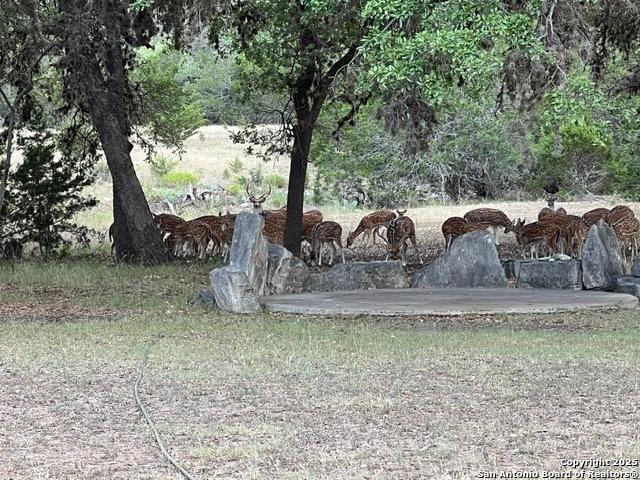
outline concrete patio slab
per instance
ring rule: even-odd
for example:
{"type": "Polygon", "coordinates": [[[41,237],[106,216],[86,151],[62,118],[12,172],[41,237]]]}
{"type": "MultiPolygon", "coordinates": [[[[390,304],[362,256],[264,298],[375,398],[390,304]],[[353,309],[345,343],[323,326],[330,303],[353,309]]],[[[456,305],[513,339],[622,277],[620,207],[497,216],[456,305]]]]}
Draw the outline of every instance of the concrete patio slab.
{"type": "Polygon", "coordinates": [[[431,288],[425,289],[410,288],[406,289],[384,289],[360,291],[326,292],[261,297],[260,301],[268,311],[305,314],[321,314],[402,316],[437,315],[455,316],[471,314],[523,313],[544,313],[565,312],[595,309],[632,309],[638,305],[638,299],[631,295],[596,291],[582,291],[511,288],[431,288]]]}

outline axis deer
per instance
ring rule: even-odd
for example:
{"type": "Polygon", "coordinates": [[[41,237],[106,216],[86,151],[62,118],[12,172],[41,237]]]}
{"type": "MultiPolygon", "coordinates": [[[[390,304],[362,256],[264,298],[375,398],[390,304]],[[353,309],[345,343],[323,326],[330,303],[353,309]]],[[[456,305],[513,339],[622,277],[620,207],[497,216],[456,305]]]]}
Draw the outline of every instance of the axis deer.
{"type": "Polygon", "coordinates": [[[567,244],[567,253],[572,256],[579,258],[582,256],[582,251],[589,229],[589,227],[582,217],[572,215],[568,215],[570,220],[565,232],[565,236],[567,244]]]}
{"type": "Polygon", "coordinates": [[[162,213],[163,214],[154,215],[154,220],[160,231],[164,239],[178,227],[186,222],[183,218],[172,214],[162,213]]]}
{"type": "Polygon", "coordinates": [[[370,239],[372,239],[374,244],[376,235],[377,235],[384,239],[380,233],[380,229],[388,227],[389,223],[396,218],[396,214],[390,210],[380,210],[364,216],[360,221],[357,227],[354,231],[350,232],[347,238],[347,247],[351,247],[357,237],[363,233],[365,234],[365,240],[368,244],[370,239]]]}
{"type": "Polygon", "coordinates": [[[445,241],[445,252],[449,249],[454,240],[461,235],[474,231],[488,230],[489,227],[483,224],[467,222],[463,217],[450,217],[443,223],[441,228],[445,241]]]}
{"type": "Polygon", "coordinates": [[[386,261],[390,255],[392,259],[397,260],[399,255],[402,261],[402,266],[406,265],[405,255],[408,247],[407,241],[411,242],[417,254],[421,264],[423,263],[420,253],[417,247],[415,229],[415,225],[411,218],[403,214],[391,221],[387,229],[385,241],[387,245],[387,252],[386,261]]]}
{"type": "Polygon", "coordinates": [[[181,253],[198,255],[198,258],[203,259],[207,252],[209,243],[213,241],[214,247],[221,244],[221,240],[218,234],[213,231],[208,224],[200,221],[190,220],[179,226],[167,237],[166,242],[169,249],[178,257],[181,253]]]}
{"type": "Polygon", "coordinates": [[[530,249],[530,254],[531,258],[538,258],[538,250],[540,246],[546,246],[550,253],[554,253],[557,249],[557,240],[560,233],[559,227],[554,223],[534,222],[526,225],[524,220],[517,219],[509,226],[505,228],[505,233],[514,232],[516,236],[517,241],[521,247],[523,257],[528,246],[530,249]]]}
{"type": "Polygon", "coordinates": [[[201,222],[207,224],[212,231],[213,235],[213,242],[212,255],[219,254],[226,262],[228,255],[233,232],[233,226],[235,222],[235,217],[228,213],[224,217],[220,212],[218,216],[212,215],[201,216],[193,220],[195,222],[201,222]]]}
{"type": "Polygon", "coordinates": [[[314,227],[312,235],[312,240],[311,261],[316,261],[318,266],[320,266],[322,262],[322,246],[328,244],[331,249],[331,254],[329,262],[332,266],[334,257],[338,250],[342,258],[342,262],[345,263],[344,250],[342,244],[342,228],[337,222],[331,221],[323,221],[314,227]]]}
{"type": "Polygon", "coordinates": [[[253,207],[253,213],[262,214],[264,210],[262,206],[270,194],[271,192],[271,186],[269,183],[269,189],[267,193],[258,196],[254,196],[249,190],[248,181],[245,186],[246,192],[248,196],[249,201],[253,207]]]}
{"type": "Polygon", "coordinates": [[[497,234],[500,227],[504,228],[506,234],[506,228],[512,225],[512,223],[504,212],[498,209],[488,208],[477,208],[479,209],[474,209],[468,212],[463,216],[465,220],[470,223],[477,223],[482,224],[489,228],[493,235],[495,244],[499,245],[497,234]]]}
{"type": "Polygon", "coordinates": [[[621,244],[623,254],[626,262],[626,245],[630,243],[632,256],[636,254],[638,249],[637,240],[637,235],[640,228],[640,224],[631,209],[628,206],[620,205],[612,208],[610,212],[605,216],[604,221],[613,228],[621,244]]]}
{"type": "Polygon", "coordinates": [[[585,213],[582,217],[583,219],[589,227],[598,223],[598,221],[605,218],[610,211],[608,208],[601,207],[589,211],[585,213]]]}

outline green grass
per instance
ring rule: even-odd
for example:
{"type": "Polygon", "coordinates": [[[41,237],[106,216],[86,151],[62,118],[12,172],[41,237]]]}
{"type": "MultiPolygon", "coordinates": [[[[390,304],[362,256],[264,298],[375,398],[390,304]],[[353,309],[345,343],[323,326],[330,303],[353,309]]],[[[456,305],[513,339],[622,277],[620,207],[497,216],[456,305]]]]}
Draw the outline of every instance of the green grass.
{"type": "Polygon", "coordinates": [[[420,320],[375,318],[305,317],[270,314],[232,315],[186,303],[205,284],[212,265],[200,262],[152,267],[112,265],[97,258],[44,263],[26,262],[0,268],[0,383],[0,411],[7,440],[0,478],[176,478],[163,463],[132,402],[131,390],[144,349],[150,350],[142,394],[173,454],[200,478],[314,479],[389,478],[473,478],[479,469],[557,468],[561,458],[610,458],[640,454],[636,428],[640,418],[636,405],[640,387],[640,318],[637,311],[420,320]],[[86,460],[81,477],[69,451],[86,460]],[[30,462],[25,464],[20,452],[28,447],[30,462]]]}

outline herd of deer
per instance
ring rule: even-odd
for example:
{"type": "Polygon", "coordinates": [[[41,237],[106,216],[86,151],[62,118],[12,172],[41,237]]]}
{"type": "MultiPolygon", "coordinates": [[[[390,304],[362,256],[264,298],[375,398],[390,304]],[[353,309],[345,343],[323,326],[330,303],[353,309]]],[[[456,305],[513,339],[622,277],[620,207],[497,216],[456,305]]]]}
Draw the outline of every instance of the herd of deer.
{"type": "Polygon", "coordinates": [[[590,227],[601,220],[613,228],[621,244],[624,255],[629,246],[634,257],[638,252],[637,235],[640,230],[640,223],[629,206],[619,205],[611,209],[599,208],[591,210],[580,216],[568,214],[564,208],[555,208],[556,197],[551,196],[548,205],[539,212],[537,221],[528,224],[523,220],[519,219],[511,221],[502,210],[486,208],[475,209],[460,217],[452,217],[446,220],[442,226],[442,231],[447,249],[455,238],[467,232],[487,229],[492,230],[495,235],[498,228],[504,228],[504,233],[513,232],[524,256],[528,250],[531,257],[538,257],[541,252],[550,255],[562,253],[575,257],[581,257],[582,249],[590,227]]]}
{"type": "MultiPolygon", "coordinates": [[[[526,224],[525,220],[510,220],[505,213],[498,209],[480,208],[469,211],[462,217],[451,217],[442,224],[446,250],[458,236],[474,231],[487,230],[492,232],[497,243],[497,230],[502,227],[505,233],[514,232],[523,254],[529,249],[530,257],[537,257],[542,252],[549,254],[563,253],[579,257],[590,226],[602,220],[613,228],[624,247],[630,244],[633,254],[637,253],[637,236],[640,224],[629,207],[620,205],[611,209],[599,208],[589,211],[582,216],[570,215],[562,208],[554,208],[555,197],[551,197],[547,206],[540,211],[536,222],[526,224]]],[[[195,255],[202,259],[207,255],[219,255],[227,259],[236,218],[235,214],[206,215],[187,221],[175,215],[163,213],[153,216],[168,248],[177,256],[195,255]]],[[[413,245],[421,264],[423,260],[417,247],[415,225],[405,210],[380,210],[364,216],[355,230],[348,234],[346,245],[350,249],[357,237],[364,233],[365,241],[375,242],[377,236],[386,244],[387,258],[400,259],[406,266],[406,254],[409,244],[413,245]]],[[[325,221],[320,210],[311,210],[303,213],[302,237],[304,254],[313,263],[320,265],[323,245],[330,248],[330,266],[338,253],[345,262],[342,240],[342,227],[336,221],[325,221]]],[[[270,242],[283,245],[287,212],[286,207],[275,210],[264,210],[263,205],[272,190],[258,196],[253,195],[247,187],[246,191],[254,212],[264,217],[263,232],[270,242]]],[[[114,224],[109,228],[109,238],[113,242],[114,224]]]]}

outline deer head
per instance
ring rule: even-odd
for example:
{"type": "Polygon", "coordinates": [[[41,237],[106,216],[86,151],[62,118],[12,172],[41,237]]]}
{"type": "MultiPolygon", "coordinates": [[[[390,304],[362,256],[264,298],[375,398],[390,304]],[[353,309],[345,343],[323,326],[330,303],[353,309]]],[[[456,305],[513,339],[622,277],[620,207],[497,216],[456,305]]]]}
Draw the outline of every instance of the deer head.
{"type": "Polygon", "coordinates": [[[523,231],[524,226],[526,222],[526,219],[522,219],[518,218],[513,220],[511,225],[507,225],[504,230],[504,233],[507,234],[510,232],[514,232],[516,236],[516,237],[519,241],[521,235],[523,231]]]}
{"type": "Polygon", "coordinates": [[[249,201],[253,204],[253,213],[261,214],[263,211],[262,205],[267,199],[271,192],[271,187],[270,183],[268,192],[257,197],[252,194],[249,190],[248,182],[246,185],[246,192],[248,196],[249,201]]]}
{"type": "Polygon", "coordinates": [[[400,217],[404,216],[406,214],[407,210],[407,209],[403,210],[396,210],[397,216],[400,217]]]}

